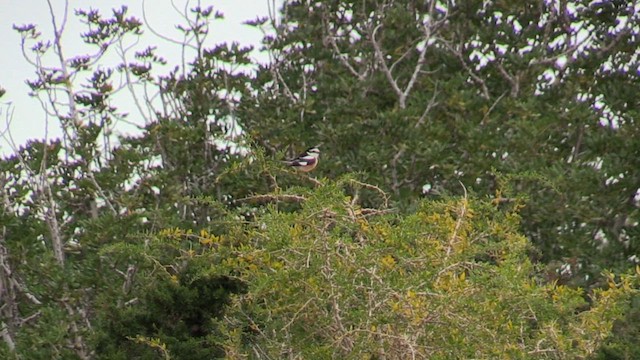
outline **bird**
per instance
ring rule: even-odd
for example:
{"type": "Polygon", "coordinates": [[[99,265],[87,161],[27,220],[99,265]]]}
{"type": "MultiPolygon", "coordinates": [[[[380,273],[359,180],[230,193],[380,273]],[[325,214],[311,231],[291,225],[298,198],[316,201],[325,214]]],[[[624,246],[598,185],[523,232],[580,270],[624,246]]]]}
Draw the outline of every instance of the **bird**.
{"type": "Polygon", "coordinates": [[[315,146],[308,149],[295,158],[291,160],[285,161],[286,164],[299,171],[304,172],[308,172],[313,170],[317,165],[319,161],[319,157],[320,153],[319,146],[315,146]]]}

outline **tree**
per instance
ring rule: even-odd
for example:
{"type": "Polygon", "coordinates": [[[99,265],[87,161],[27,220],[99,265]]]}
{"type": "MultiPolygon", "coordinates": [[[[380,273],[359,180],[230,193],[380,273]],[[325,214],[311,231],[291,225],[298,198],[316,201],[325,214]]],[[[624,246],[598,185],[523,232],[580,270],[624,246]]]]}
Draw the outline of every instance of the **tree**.
{"type": "Polygon", "coordinates": [[[276,34],[265,39],[265,48],[272,53],[273,64],[257,73],[259,91],[238,116],[243,128],[273,149],[292,143],[323,143],[328,159],[321,168],[322,174],[332,177],[345,172],[363,172],[363,179],[389,190],[398,206],[409,209],[422,197],[437,197],[441,194],[460,194],[458,180],[464,183],[476,194],[507,202],[522,196],[528,200],[523,212],[522,229],[536,246],[544,263],[573,263],[568,281],[584,287],[594,283],[604,268],[626,269],[637,264],[638,175],[636,110],[628,96],[638,86],[637,75],[637,14],[635,2],[623,5],[612,2],[559,4],[544,2],[405,2],[393,1],[363,4],[349,1],[291,1],[284,5],[280,22],[255,21],[256,26],[272,26],[276,34]],[[274,116],[258,116],[257,111],[267,111],[274,116]]]}
{"type": "MultiPolygon", "coordinates": [[[[107,349],[107,355],[152,357],[156,355],[151,338],[159,328],[170,347],[190,358],[204,355],[183,350],[202,346],[198,339],[214,330],[209,328],[197,330],[199,317],[221,316],[223,306],[230,293],[241,291],[241,284],[222,278],[210,278],[195,266],[188,284],[162,283],[157,293],[147,291],[139,297],[137,290],[158,282],[153,268],[146,274],[152,256],[146,253],[145,234],[173,227],[190,229],[220,215],[216,200],[226,194],[214,180],[236,156],[227,149],[215,146],[214,141],[224,135],[225,117],[231,112],[230,102],[236,88],[243,89],[244,76],[231,68],[227,71],[220,65],[233,60],[233,67],[246,61],[247,50],[236,45],[205,49],[204,44],[210,19],[221,17],[210,8],[193,8],[185,15],[187,24],[181,29],[195,40],[184,45],[196,49],[196,60],[181,75],[175,72],[160,78],[151,75],[152,67],[166,62],[150,47],[133,53],[128,41],[142,34],[142,23],[121,7],[106,17],[95,10],[77,10],[76,14],[88,26],[82,40],[95,48],[95,53],[66,57],[61,40],[64,24],[52,14],[54,33],[52,40],[43,39],[35,25],[14,26],[22,36],[25,57],[36,67],[37,78],[29,81],[34,96],[40,99],[49,117],[58,121],[63,131],[63,139],[34,141],[19,148],[14,145],[14,154],[1,162],[3,195],[1,251],[3,302],[9,305],[3,311],[2,337],[6,346],[0,351],[7,356],[96,358],[98,350],[107,349]],[[115,139],[112,132],[114,124],[128,119],[113,103],[116,94],[128,90],[145,122],[140,128],[140,135],[115,139]],[[112,247],[139,249],[120,257],[101,255],[112,247]],[[108,52],[119,53],[121,62],[113,66],[101,63],[108,52]],[[152,310],[166,305],[165,320],[148,320],[162,313],[152,310]],[[135,304],[153,309],[149,311],[130,308],[135,304]],[[122,74],[120,83],[112,77],[116,73],[122,74]],[[177,318],[182,320],[180,327],[172,323],[177,318]],[[154,100],[157,93],[162,101],[159,105],[154,100]],[[185,327],[194,333],[183,333],[185,327]]],[[[221,351],[214,343],[203,347],[207,358],[221,351]]],[[[154,264],[180,260],[156,258],[154,264]]]]}
{"type": "Polygon", "coordinates": [[[284,5],[278,22],[264,18],[253,24],[273,29],[275,35],[265,38],[264,48],[272,53],[273,63],[257,74],[261,90],[239,118],[244,129],[258,137],[258,142],[277,149],[294,142],[323,143],[326,160],[319,171],[330,178],[346,172],[360,172],[364,181],[376,184],[391,194],[396,205],[411,212],[422,197],[438,199],[442,194],[460,194],[459,180],[473,193],[502,203],[526,198],[521,229],[536,246],[532,257],[547,264],[549,279],[584,287],[600,287],[603,269],[625,270],[638,264],[638,210],[640,193],[636,115],[635,99],[628,97],[638,85],[638,11],[636,2],[624,3],[477,2],[393,1],[363,4],[351,1],[290,1],[284,5]],[[257,116],[254,109],[268,109],[274,116],[257,116]]]}
{"type": "Polygon", "coordinates": [[[633,280],[628,276],[618,280],[610,273],[608,285],[585,298],[583,290],[547,282],[536,276],[536,267],[528,258],[528,240],[518,233],[519,216],[511,209],[500,210],[497,204],[464,198],[422,202],[414,213],[403,215],[384,215],[384,209],[362,208],[341,189],[353,180],[344,178],[303,194],[301,210],[291,213],[274,208],[256,221],[259,225],[248,231],[245,239],[235,250],[237,256],[228,258],[227,267],[247,285],[249,290],[234,301],[226,320],[227,356],[231,358],[343,358],[347,359],[456,358],[583,358],[595,353],[625,302],[632,293],[633,280]]]}
{"type": "MultiPolygon", "coordinates": [[[[1,356],[8,358],[177,358],[319,356],[401,357],[409,351],[417,357],[489,357],[504,353],[519,357],[591,356],[604,343],[601,354],[632,357],[634,347],[606,339],[613,324],[621,339],[633,339],[633,324],[621,321],[638,280],[631,269],[635,249],[637,176],[633,98],[620,89],[636,87],[636,74],[623,63],[635,61],[635,7],[607,4],[487,3],[391,2],[287,2],[280,24],[271,19],[276,34],[264,37],[273,62],[249,73],[250,49],[234,43],[205,47],[209,23],[223,16],[209,7],[196,6],[184,13],[184,65],[160,77],[152,70],[166,62],[153,48],[130,48],[145,27],[123,7],[106,16],[95,10],[75,11],[88,27],[82,37],[96,52],[66,57],[61,40],[64,25],[53,16],[54,38],[42,39],[35,25],[15,26],[38,76],[28,84],[63,131],[63,138],[31,141],[0,162],[3,190],[0,242],[1,356]],[[290,149],[323,142],[323,159],[316,179],[286,169],[277,162],[290,149]],[[113,124],[129,119],[118,107],[116,94],[125,91],[134,100],[143,121],[136,136],[113,137],[113,124]],[[108,52],[119,53],[118,65],[102,63],[108,52]],[[586,41],[576,24],[594,33],[586,41]],[[233,136],[239,125],[246,137],[233,136]]],[[[270,19],[257,19],[253,24],[265,27],[270,19]]]]}

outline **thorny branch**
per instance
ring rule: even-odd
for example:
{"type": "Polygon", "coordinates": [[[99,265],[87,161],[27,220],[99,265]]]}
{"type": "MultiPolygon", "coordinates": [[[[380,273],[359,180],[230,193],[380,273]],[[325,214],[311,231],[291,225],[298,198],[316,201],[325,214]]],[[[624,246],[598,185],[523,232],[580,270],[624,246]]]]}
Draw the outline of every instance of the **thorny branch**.
{"type": "MultiPolygon", "coordinates": [[[[340,295],[336,290],[338,286],[334,282],[334,274],[335,270],[331,260],[333,258],[331,255],[332,250],[329,241],[323,241],[323,249],[325,261],[320,272],[329,284],[330,295],[328,299],[331,305],[331,313],[333,321],[333,327],[343,336],[335,336],[338,347],[345,353],[349,353],[353,348],[353,341],[350,337],[344,336],[348,333],[342,315],[342,311],[339,300],[340,295]]],[[[321,230],[324,237],[327,237],[327,229],[331,221],[327,221],[325,225],[321,230]]]]}

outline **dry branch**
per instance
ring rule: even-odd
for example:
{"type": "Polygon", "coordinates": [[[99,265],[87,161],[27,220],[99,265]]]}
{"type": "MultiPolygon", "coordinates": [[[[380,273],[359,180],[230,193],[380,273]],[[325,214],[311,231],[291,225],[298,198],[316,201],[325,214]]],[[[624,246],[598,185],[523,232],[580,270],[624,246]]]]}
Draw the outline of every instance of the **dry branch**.
{"type": "Polygon", "coordinates": [[[361,187],[373,190],[377,192],[381,195],[381,197],[383,200],[383,208],[388,208],[388,205],[389,197],[382,189],[377,186],[359,181],[354,179],[350,179],[349,182],[353,183],[361,187]]]}
{"type": "Polygon", "coordinates": [[[277,195],[273,195],[265,194],[263,195],[255,195],[243,198],[237,199],[236,202],[239,203],[255,203],[262,204],[272,202],[284,202],[301,203],[307,200],[305,197],[298,195],[285,194],[277,195]]]}
{"type": "Polygon", "coordinates": [[[464,192],[464,197],[461,205],[458,211],[458,217],[456,221],[455,227],[449,242],[449,246],[447,247],[446,254],[447,259],[450,255],[453,247],[458,238],[458,234],[464,220],[467,212],[468,200],[467,191],[465,186],[460,182],[463,188],[464,192]]]}

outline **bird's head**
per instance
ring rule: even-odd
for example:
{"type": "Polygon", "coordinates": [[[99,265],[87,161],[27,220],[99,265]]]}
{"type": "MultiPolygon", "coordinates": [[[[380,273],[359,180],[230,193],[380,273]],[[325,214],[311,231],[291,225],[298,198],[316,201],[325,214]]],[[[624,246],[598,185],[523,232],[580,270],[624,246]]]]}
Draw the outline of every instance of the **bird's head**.
{"type": "Polygon", "coordinates": [[[315,146],[315,147],[310,148],[305,152],[309,155],[317,157],[320,153],[319,146],[315,146]]]}

